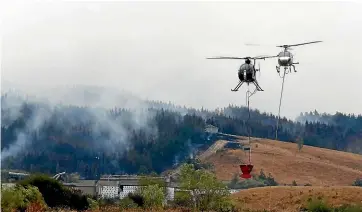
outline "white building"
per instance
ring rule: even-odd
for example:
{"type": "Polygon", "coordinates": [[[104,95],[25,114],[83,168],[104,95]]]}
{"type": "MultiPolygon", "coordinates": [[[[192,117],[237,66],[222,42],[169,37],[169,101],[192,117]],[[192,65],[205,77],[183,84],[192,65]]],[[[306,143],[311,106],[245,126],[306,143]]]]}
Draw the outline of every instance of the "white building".
{"type": "MultiPolygon", "coordinates": [[[[128,196],[129,193],[134,193],[141,187],[139,184],[139,177],[137,176],[129,176],[125,175],[127,176],[117,176],[105,178],[101,178],[97,183],[96,185],[97,189],[97,195],[103,198],[118,198],[122,199],[128,196]]],[[[160,179],[166,180],[167,184],[168,184],[167,191],[166,200],[174,200],[174,188],[166,179],[162,178],[160,179]]]]}

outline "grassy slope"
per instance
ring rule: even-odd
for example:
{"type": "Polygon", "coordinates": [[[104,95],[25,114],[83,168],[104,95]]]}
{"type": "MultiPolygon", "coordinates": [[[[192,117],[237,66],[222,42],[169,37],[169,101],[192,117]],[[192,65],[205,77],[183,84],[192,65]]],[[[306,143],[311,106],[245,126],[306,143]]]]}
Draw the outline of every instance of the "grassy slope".
{"type": "MultiPolygon", "coordinates": [[[[253,173],[259,173],[262,168],[266,174],[271,173],[279,184],[290,184],[295,180],[300,186],[308,183],[314,186],[321,186],[325,185],[332,186],[347,186],[352,184],[358,177],[362,177],[362,155],[355,154],[308,146],[304,146],[299,153],[297,149],[297,144],[264,139],[257,139],[251,141],[252,151],[252,163],[254,166],[253,173]]],[[[199,157],[204,161],[210,162],[214,164],[217,177],[221,180],[231,180],[234,173],[241,173],[238,165],[247,160],[248,154],[240,150],[230,150],[224,149],[224,151],[217,151],[213,150],[213,154],[207,154],[208,157],[199,157]]],[[[246,140],[240,139],[241,144],[246,140]]],[[[219,145],[222,150],[224,145],[219,145]]],[[[223,140],[218,142],[224,143],[223,140]]]]}
{"type": "Polygon", "coordinates": [[[317,187],[299,186],[295,187],[285,186],[279,186],[275,187],[270,187],[247,189],[234,194],[232,196],[238,208],[242,209],[261,210],[266,209],[269,211],[288,212],[299,211],[300,207],[305,207],[309,199],[314,198],[319,198],[325,201],[331,206],[337,207],[346,204],[362,204],[362,188],[360,187],[345,186],[325,187],[317,187]]]}

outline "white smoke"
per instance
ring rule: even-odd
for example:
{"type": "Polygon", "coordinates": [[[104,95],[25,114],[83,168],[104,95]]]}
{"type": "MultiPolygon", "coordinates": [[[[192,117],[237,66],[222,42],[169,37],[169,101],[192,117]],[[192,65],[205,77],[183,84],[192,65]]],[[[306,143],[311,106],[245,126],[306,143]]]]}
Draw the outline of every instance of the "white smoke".
{"type": "MultiPolygon", "coordinates": [[[[151,136],[157,139],[157,126],[149,123],[155,114],[154,112],[148,110],[148,105],[142,100],[126,92],[108,88],[103,88],[87,86],[75,86],[68,88],[45,89],[41,92],[34,90],[25,94],[21,91],[13,89],[9,90],[3,89],[1,99],[1,107],[2,115],[1,119],[2,127],[6,128],[24,114],[24,104],[37,106],[31,109],[30,117],[25,120],[25,126],[16,132],[16,140],[9,146],[1,150],[1,159],[3,160],[11,156],[15,157],[32,145],[31,135],[35,133],[39,136],[43,133],[39,131],[44,124],[51,121],[61,127],[65,124],[74,124],[81,123],[91,128],[92,136],[96,138],[101,137],[102,133],[108,132],[108,140],[99,140],[93,147],[102,149],[109,153],[114,152],[121,153],[128,149],[129,145],[128,141],[132,130],[143,130],[149,138],[151,136]],[[114,118],[108,115],[109,111],[116,108],[128,109],[132,114],[126,117],[120,116],[114,118]],[[77,111],[69,106],[76,106],[81,108],[77,111]],[[85,113],[82,116],[81,112],[85,113]]],[[[62,132],[66,134],[70,132],[62,132]]]]}

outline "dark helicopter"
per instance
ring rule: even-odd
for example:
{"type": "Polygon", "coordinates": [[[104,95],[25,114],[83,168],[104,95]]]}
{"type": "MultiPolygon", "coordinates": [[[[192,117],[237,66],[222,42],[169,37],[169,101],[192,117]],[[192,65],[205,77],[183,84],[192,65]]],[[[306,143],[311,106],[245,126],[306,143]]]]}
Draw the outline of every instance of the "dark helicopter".
{"type": "Polygon", "coordinates": [[[206,58],[209,59],[244,59],[245,63],[241,65],[238,71],[238,77],[240,81],[239,82],[237,86],[233,89],[230,90],[233,91],[238,91],[238,90],[245,81],[248,85],[251,83],[253,83],[258,91],[263,91],[261,87],[259,85],[256,79],[256,72],[261,70],[259,65],[259,69],[255,69],[255,62],[257,59],[261,59],[266,60],[264,59],[269,58],[278,57],[276,56],[259,56],[257,57],[220,57],[206,58]],[[250,60],[254,60],[253,64],[250,60]]]}
{"type": "Polygon", "coordinates": [[[280,67],[284,67],[285,71],[289,66],[289,72],[291,72],[291,67],[293,67],[295,73],[296,71],[294,64],[299,64],[299,62],[294,62],[293,59],[293,54],[287,50],[291,50],[290,47],[295,46],[297,46],[309,44],[323,42],[321,41],[312,41],[314,42],[309,42],[297,44],[289,45],[281,45],[276,47],[281,47],[285,49],[279,53],[277,57],[278,57],[278,65],[280,66],[276,66],[276,69],[279,74],[280,70],[280,67]]]}

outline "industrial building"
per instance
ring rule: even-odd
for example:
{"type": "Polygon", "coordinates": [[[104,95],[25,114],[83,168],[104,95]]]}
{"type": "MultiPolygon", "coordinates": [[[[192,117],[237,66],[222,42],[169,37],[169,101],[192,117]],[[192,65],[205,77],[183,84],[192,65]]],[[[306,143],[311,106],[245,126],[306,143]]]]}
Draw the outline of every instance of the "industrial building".
{"type": "MultiPolygon", "coordinates": [[[[111,175],[102,177],[98,180],[82,180],[76,183],[62,183],[68,187],[72,187],[81,190],[83,193],[102,198],[119,198],[121,199],[125,197],[130,193],[134,193],[138,189],[142,187],[139,182],[140,178],[139,176],[129,175],[111,175]]],[[[168,178],[160,177],[152,177],[155,179],[160,179],[165,181],[167,186],[167,193],[166,200],[174,200],[174,195],[175,187],[177,187],[175,183],[171,183],[168,178]]]]}

